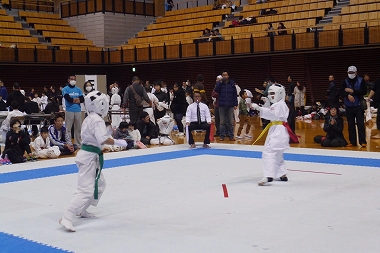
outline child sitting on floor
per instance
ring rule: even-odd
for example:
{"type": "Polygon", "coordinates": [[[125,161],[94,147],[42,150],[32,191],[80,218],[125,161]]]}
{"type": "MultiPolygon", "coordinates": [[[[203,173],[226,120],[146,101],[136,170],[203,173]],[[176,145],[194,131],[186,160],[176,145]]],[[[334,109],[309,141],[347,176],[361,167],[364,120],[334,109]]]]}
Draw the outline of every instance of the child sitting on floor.
{"type": "Polygon", "coordinates": [[[61,153],[58,146],[51,146],[50,143],[48,128],[43,126],[40,130],[40,136],[38,136],[32,144],[33,150],[34,148],[33,155],[34,155],[38,158],[57,158],[61,153]]]}

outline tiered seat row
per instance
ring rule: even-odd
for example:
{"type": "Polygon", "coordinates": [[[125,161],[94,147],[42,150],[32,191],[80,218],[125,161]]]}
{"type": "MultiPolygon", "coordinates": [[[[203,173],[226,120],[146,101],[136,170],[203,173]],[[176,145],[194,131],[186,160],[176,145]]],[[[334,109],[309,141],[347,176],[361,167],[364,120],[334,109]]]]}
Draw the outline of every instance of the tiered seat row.
{"type": "Polygon", "coordinates": [[[34,26],[34,29],[41,32],[44,38],[50,40],[52,45],[59,46],[63,50],[65,45],[70,48],[74,46],[79,50],[87,50],[87,47],[94,47],[93,42],[89,40],[87,40],[83,34],[78,33],[74,27],[69,26],[68,21],[60,19],[59,15],[55,14],[39,12],[28,12],[19,10],[19,16],[25,18],[28,23],[34,26]]]}
{"type": "Polygon", "coordinates": [[[371,0],[365,3],[361,3],[355,2],[355,5],[349,5],[342,8],[342,13],[339,15],[333,17],[333,21],[331,24],[324,26],[324,30],[336,30],[341,28],[343,29],[364,27],[367,25],[368,27],[379,26],[380,24],[380,1],[378,0],[376,4],[375,1],[371,0]]]}
{"type": "Polygon", "coordinates": [[[0,40],[1,42],[16,43],[32,43],[37,44],[39,43],[38,38],[32,37],[20,36],[16,36],[0,35],[0,40]]]}
{"type": "Polygon", "coordinates": [[[195,7],[183,9],[177,10],[173,10],[165,13],[165,15],[166,17],[171,16],[176,16],[178,15],[191,13],[198,12],[207,11],[212,10],[213,6],[211,5],[207,5],[205,6],[195,7]]]}
{"type": "MultiPolygon", "coordinates": [[[[267,24],[256,24],[258,25],[242,26],[234,27],[230,28],[226,28],[222,29],[223,38],[228,39],[232,36],[235,39],[244,38],[248,38],[252,36],[255,37],[262,37],[267,35],[267,32],[264,30],[267,28],[267,24]]],[[[288,35],[294,31],[294,33],[303,33],[307,32],[307,29],[316,25],[316,21],[315,17],[310,19],[306,19],[289,21],[283,22],[285,26],[289,28],[288,35]]]]}
{"type": "Polygon", "coordinates": [[[191,13],[174,16],[165,17],[161,17],[156,19],[156,23],[160,23],[178,21],[182,20],[197,19],[203,17],[208,17],[229,14],[231,11],[230,7],[226,9],[214,10],[191,13]]]}
{"type": "Polygon", "coordinates": [[[144,37],[149,37],[159,35],[171,34],[180,33],[184,33],[196,31],[201,31],[205,29],[206,28],[211,28],[213,25],[213,23],[203,23],[199,25],[193,25],[178,27],[164,29],[154,30],[142,31],[138,33],[138,36],[139,38],[144,37]]]}

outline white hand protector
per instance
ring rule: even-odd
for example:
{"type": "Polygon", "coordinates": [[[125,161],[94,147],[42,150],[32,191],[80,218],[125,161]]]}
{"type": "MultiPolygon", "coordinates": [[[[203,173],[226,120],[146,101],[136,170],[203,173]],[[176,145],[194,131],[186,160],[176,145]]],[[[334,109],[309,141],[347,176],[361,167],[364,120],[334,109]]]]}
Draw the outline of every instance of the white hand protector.
{"type": "Polygon", "coordinates": [[[121,139],[116,139],[118,140],[114,140],[114,145],[116,146],[127,147],[127,145],[128,145],[126,141],[121,139]]]}
{"type": "Polygon", "coordinates": [[[250,107],[255,110],[260,110],[261,108],[258,104],[254,103],[251,103],[250,107]]]}

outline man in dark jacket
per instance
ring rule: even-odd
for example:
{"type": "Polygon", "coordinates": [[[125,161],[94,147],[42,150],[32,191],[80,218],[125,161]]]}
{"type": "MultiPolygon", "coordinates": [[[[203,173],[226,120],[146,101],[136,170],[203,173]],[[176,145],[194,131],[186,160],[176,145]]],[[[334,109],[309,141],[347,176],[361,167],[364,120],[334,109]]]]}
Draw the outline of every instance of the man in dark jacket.
{"type": "Polygon", "coordinates": [[[231,141],[235,141],[234,136],[233,122],[234,116],[234,109],[236,109],[238,105],[236,88],[234,82],[230,79],[227,71],[222,71],[222,80],[217,83],[214,90],[218,95],[218,104],[220,120],[220,141],[223,141],[227,135],[231,141]]]}
{"type": "Polygon", "coordinates": [[[140,96],[141,100],[145,100],[151,106],[152,106],[151,102],[144,88],[140,83],[139,77],[135,76],[134,76],[132,80],[132,85],[129,86],[125,91],[123,98],[123,104],[128,105],[129,110],[130,122],[131,124],[135,124],[137,121],[139,116],[143,111],[143,105],[138,105],[136,102],[135,94],[136,92],[136,96],[140,96]]]}
{"type": "Polygon", "coordinates": [[[363,96],[367,93],[367,87],[364,79],[357,75],[357,68],[354,66],[350,66],[347,71],[348,77],[343,82],[340,89],[340,94],[344,99],[344,103],[346,110],[346,115],[348,123],[349,141],[348,147],[357,146],[357,142],[356,125],[358,133],[359,143],[362,147],[366,147],[366,136],[364,122],[364,111],[361,106],[360,102],[363,100],[363,96]]]}
{"type": "Polygon", "coordinates": [[[13,86],[13,92],[8,95],[8,100],[7,98],[6,106],[8,107],[10,106],[12,101],[17,101],[19,105],[19,110],[22,112],[24,112],[24,107],[25,99],[24,95],[20,92],[20,87],[18,83],[14,83],[13,86]]]}

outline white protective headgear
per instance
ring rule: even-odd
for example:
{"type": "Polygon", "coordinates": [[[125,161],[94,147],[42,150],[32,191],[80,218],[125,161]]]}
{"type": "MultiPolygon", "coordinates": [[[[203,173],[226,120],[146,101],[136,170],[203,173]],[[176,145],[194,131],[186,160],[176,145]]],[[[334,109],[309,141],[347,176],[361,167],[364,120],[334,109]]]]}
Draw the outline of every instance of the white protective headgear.
{"type": "Polygon", "coordinates": [[[109,101],[108,97],[104,94],[98,91],[92,91],[86,95],[84,99],[85,105],[85,107],[88,112],[94,112],[104,117],[107,115],[109,106],[109,101]]]}
{"type": "Polygon", "coordinates": [[[280,101],[285,99],[285,90],[283,86],[279,84],[273,84],[269,87],[268,92],[268,97],[271,103],[276,103],[280,101]]]}
{"type": "Polygon", "coordinates": [[[111,89],[111,93],[114,94],[118,94],[119,90],[119,88],[118,87],[114,87],[111,89]]]}
{"type": "Polygon", "coordinates": [[[162,122],[162,123],[166,125],[167,124],[171,121],[172,118],[168,115],[167,114],[160,119],[162,122]]]}

